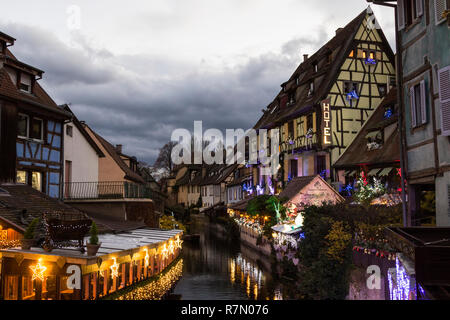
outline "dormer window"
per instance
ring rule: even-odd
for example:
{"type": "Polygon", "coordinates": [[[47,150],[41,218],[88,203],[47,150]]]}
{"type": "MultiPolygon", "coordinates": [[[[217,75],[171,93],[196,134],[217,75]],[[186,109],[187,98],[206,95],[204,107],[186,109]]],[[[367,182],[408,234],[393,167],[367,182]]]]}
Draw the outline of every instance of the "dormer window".
{"type": "Polygon", "coordinates": [[[291,105],[295,103],[295,92],[291,92],[288,97],[288,103],[286,104],[291,105]]]}
{"type": "Polygon", "coordinates": [[[308,96],[308,97],[312,96],[314,93],[314,81],[312,81],[309,83],[308,96]]]}
{"type": "Polygon", "coordinates": [[[313,64],[314,73],[317,73],[318,71],[318,63],[317,62],[313,64]]]}
{"type": "Polygon", "coordinates": [[[20,79],[20,85],[19,89],[24,92],[31,93],[32,91],[32,79],[31,75],[26,74],[22,73],[20,79]]]}

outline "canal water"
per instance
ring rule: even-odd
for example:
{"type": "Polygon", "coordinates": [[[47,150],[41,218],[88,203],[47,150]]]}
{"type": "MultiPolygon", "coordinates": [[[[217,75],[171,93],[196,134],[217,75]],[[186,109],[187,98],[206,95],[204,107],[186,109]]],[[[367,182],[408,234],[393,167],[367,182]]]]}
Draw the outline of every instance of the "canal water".
{"type": "Polygon", "coordinates": [[[185,241],[183,245],[183,271],[181,279],[174,288],[173,294],[180,296],[182,300],[266,300],[283,299],[282,290],[273,279],[268,258],[261,255],[239,243],[232,243],[226,239],[215,229],[210,228],[207,218],[197,216],[192,218],[191,233],[200,234],[200,243],[196,244],[185,241]]]}

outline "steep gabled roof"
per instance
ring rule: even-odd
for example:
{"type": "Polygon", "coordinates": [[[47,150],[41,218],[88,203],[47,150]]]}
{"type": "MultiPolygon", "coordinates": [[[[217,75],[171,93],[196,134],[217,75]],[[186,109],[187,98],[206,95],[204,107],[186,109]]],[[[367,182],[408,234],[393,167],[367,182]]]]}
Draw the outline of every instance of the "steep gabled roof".
{"type": "Polygon", "coordinates": [[[138,183],[145,183],[144,179],[137,173],[133,171],[130,167],[128,167],[121,157],[119,153],[116,151],[115,147],[89,127],[89,128],[94,135],[102,145],[103,147],[122,170],[125,174],[124,178],[127,179],[131,180],[138,183]]]}
{"type": "Polygon", "coordinates": [[[101,150],[95,142],[87,132],[84,126],[78,119],[74,113],[72,111],[67,104],[61,107],[72,114],[72,121],[73,123],[83,136],[86,140],[96,152],[99,157],[105,157],[104,153],[101,150]]]}
{"type": "Polygon", "coordinates": [[[319,174],[315,176],[297,177],[292,179],[288,184],[284,190],[280,193],[279,198],[281,199],[286,198],[289,200],[291,200],[296,196],[304,191],[304,189],[313,183],[320,183],[328,187],[329,190],[336,195],[338,199],[344,200],[342,196],[330,185],[324,180],[322,178],[319,174]]]}
{"type": "MultiPolygon", "coordinates": [[[[337,78],[341,67],[351,50],[354,49],[354,39],[360,27],[369,11],[365,10],[343,28],[337,30],[336,36],[329,41],[314,54],[301,64],[299,66],[287,82],[284,83],[285,91],[281,90],[280,92],[264,113],[255,126],[256,129],[271,128],[295,117],[310,111],[324,99],[337,78]],[[292,105],[283,108],[283,104],[288,98],[289,92],[294,93],[296,97],[296,102],[292,105]],[[314,80],[314,93],[309,98],[307,93],[309,89],[308,84],[314,80]],[[319,70],[315,73],[313,65],[318,64],[319,70]],[[328,56],[332,57],[331,63],[327,63],[328,56]]],[[[387,54],[392,60],[394,56],[390,47],[391,46],[387,46],[387,54]]],[[[383,41],[387,41],[381,29],[376,31],[378,31],[383,41]]]]}
{"type": "Polygon", "coordinates": [[[394,87],[384,99],[366,122],[350,145],[347,148],[334,165],[335,168],[343,167],[341,168],[356,166],[362,164],[368,164],[372,165],[377,164],[387,164],[399,161],[400,157],[400,142],[398,128],[394,131],[384,143],[382,148],[368,151],[367,146],[368,141],[366,137],[370,132],[382,130],[388,125],[396,123],[398,118],[396,110],[390,119],[386,120],[384,117],[386,107],[395,105],[397,100],[397,91],[394,87]]]}
{"type": "MultiPolygon", "coordinates": [[[[51,97],[47,93],[37,81],[35,83],[33,93],[28,93],[20,91],[10,78],[4,67],[0,69],[0,96],[43,108],[48,111],[55,112],[61,115],[68,117],[69,115],[66,111],[59,107],[51,97]]],[[[0,60],[7,62],[15,62],[21,65],[36,69],[36,72],[44,72],[20,62],[7,48],[6,55],[0,54],[0,60]]]]}

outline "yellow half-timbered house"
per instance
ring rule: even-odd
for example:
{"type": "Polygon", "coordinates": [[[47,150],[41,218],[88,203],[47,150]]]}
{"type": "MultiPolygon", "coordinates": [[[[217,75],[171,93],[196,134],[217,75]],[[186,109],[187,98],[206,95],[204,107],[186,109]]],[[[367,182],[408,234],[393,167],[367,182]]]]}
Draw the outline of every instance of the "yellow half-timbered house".
{"type": "Polygon", "coordinates": [[[275,184],[274,178],[280,187],[293,178],[299,176],[310,176],[318,174],[330,181],[335,181],[331,168],[333,164],[350,144],[366,121],[395,83],[394,54],[370,7],[344,27],[337,29],[335,37],[310,57],[304,54],[304,62],[297,68],[288,81],[282,84],[282,89],[275,99],[264,111],[263,115],[254,127],[258,129],[267,129],[270,137],[270,129],[280,129],[280,168],[277,177],[260,177],[256,184],[266,187],[266,192],[270,190],[267,186],[275,184]]]}

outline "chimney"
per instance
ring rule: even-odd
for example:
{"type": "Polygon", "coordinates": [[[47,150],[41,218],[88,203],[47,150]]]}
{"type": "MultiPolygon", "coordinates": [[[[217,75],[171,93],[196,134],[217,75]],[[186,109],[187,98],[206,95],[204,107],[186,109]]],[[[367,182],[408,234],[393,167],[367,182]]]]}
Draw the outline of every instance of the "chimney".
{"type": "Polygon", "coordinates": [[[304,61],[306,61],[308,59],[309,55],[308,54],[304,54],[303,57],[304,57],[304,61]]]}
{"type": "Polygon", "coordinates": [[[343,28],[338,28],[336,31],[336,36],[341,30],[342,32],[343,28]]]}
{"type": "Polygon", "coordinates": [[[116,152],[121,153],[122,153],[122,146],[123,145],[119,144],[117,145],[116,146],[116,152]]]}

